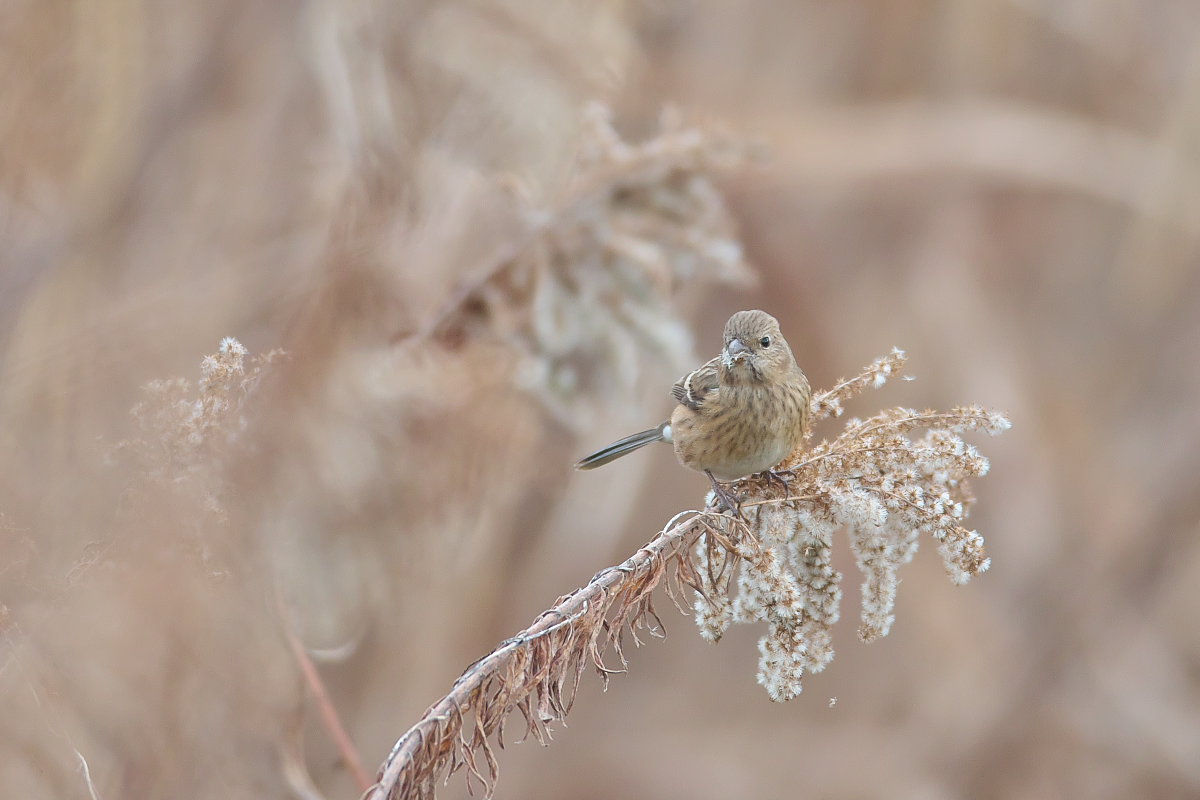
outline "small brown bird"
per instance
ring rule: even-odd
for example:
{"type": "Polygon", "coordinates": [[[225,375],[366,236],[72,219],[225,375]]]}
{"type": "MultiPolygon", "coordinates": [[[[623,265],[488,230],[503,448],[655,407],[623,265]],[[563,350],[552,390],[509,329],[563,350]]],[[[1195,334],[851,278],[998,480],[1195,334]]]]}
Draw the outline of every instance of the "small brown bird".
{"type": "Polygon", "coordinates": [[[775,318],[759,309],[735,313],[726,323],[722,353],[675,383],[671,394],[678,403],[669,420],[655,428],[628,436],[580,460],[576,469],[593,469],[653,442],[672,442],[679,463],[708,475],[715,493],[726,507],[735,511],[737,501],[718,483],[769,470],[789,455],[802,441],[810,410],[811,391],[807,378],[799,368],[775,318]]]}

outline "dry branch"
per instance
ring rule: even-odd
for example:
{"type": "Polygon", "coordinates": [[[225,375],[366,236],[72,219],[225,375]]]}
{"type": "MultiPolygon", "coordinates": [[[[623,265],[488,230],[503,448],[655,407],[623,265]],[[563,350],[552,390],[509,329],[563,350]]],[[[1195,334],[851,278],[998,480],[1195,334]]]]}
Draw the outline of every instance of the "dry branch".
{"type": "Polygon", "coordinates": [[[432,796],[436,781],[466,767],[469,787],[476,779],[490,797],[498,770],[490,738],[504,746],[504,723],[509,714],[519,710],[526,724],[525,738],[531,734],[544,745],[548,738],[547,724],[565,718],[573,703],[583,671],[590,661],[605,681],[610,673],[624,671],[623,633],[628,630],[639,645],[638,630],[662,637],[662,625],[652,605],[651,594],[663,581],[671,563],[685,581],[693,572],[688,558],[693,542],[709,527],[704,513],[672,524],[622,564],[602,570],[584,587],[561,599],[530,626],[469,667],[446,696],[429,708],[421,720],[399,739],[379,772],[378,781],[369,796],[375,800],[405,800],[432,796]],[[614,670],[603,661],[611,648],[622,665],[614,670]],[[483,753],[484,765],[477,760],[477,753],[483,753]]]}

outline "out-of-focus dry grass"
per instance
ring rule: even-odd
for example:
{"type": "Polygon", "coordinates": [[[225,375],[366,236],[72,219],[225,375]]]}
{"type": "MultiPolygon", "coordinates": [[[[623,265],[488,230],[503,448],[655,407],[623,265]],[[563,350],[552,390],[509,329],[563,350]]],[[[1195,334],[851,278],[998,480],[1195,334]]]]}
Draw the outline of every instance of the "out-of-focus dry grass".
{"type": "Polygon", "coordinates": [[[666,447],[597,474],[569,474],[574,455],[660,417],[687,346],[675,313],[692,312],[698,352],[710,351],[729,311],[759,305],[777,315],[813,383],[823,386],[894,344],[907,348],[918,382],[889,388],[889,403],[942,406],[974,400],[1008,410],[1017,426],[988,448],[993,466],[973,522],[987,532],[994,568],[965,590],[946,585],[936,559],[918,557],[907,576],[892,636],[863,646],[842,626],[838,662],[785,708],[768,703],[754,682],[753,632],[734,632],[715,650],[680,620],[601,696],[589,683],[550,751],[527,745],[507,751],[501,797],[752,796],[1189,797],[1200,791],[1200,544],[1200,306],[1195,187],[1200,185],[1200,12],[1189,2],[749,3],[264,3],[9,3],[0,37],[0,563],[0,795],[87,797],[81,756],[99,796],[291,796],[301,762],[327,797],[358,794],[308,705],[274,606],[278,591],[369,768],[465,665],[602,566],[622,559],[678,509],[696,505],[704,480],[676,467],[666,447]],[[412,340],[470,282],[572,202],[589,100],[609,102],[634,139],[653,132],[664,102],[763,142],[772,156],[730,172],[723,187],[760,280],[756,291],[686,285],[674,308],[649,304],[640,329],[593,346],[570,338],[585,302],[550,330],[521,327],[495,299],[474,298],[449,332],[412,340]],[[189,376],[223,335],[236,335],[254,352],[287,348],[249,421],[251,446],[222,462],[232,501],[215,522],[196,475],[149,499],[131,500],[132,468],[106,455],[135,431],[129,412],[152,377],[189,376]],[[548,356],[514,383],[510,371],[531,352],[548,356]],[[603,398],[577,401],[599,374],[603,398]]]}

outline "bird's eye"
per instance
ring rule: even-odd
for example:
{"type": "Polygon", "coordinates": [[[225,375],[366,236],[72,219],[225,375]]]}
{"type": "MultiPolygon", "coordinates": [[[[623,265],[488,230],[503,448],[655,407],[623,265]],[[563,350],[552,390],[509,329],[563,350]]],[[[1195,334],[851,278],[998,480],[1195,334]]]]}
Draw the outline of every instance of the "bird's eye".
{"type": "Polygon", "coordinates": [[[763,336],[759,342],[762,348],[768,348],[771,344],[771,338],[768,336],[763,336]]]}

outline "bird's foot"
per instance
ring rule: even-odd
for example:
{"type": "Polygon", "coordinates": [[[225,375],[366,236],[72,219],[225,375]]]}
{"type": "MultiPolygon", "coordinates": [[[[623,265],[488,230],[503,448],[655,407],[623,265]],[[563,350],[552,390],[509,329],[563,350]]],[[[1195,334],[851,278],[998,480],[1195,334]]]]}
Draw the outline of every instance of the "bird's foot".
{"type": "Polygon", "coordinates": [[[789,473],[783,472],[777,472],[772,469],[768,469],[758,474],[766,481],[768,485],[772,482],[776,482],[782,487],[784,498],[787,498],[790,493],[790,481],[794,476],[789,473]]]}
{"type": "Polygon", "coordinates": [[[726,488],[714,477],[712,473],[706,470],[705,473],[710,480],[713,492],[718,501],[717,510],[719,511],[728,510],[732,512],[734,517],[741,517],[741,512],[740,507],[741,503],[740,499],[726,488]]]}

